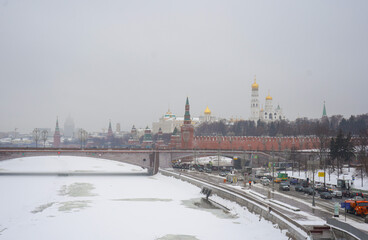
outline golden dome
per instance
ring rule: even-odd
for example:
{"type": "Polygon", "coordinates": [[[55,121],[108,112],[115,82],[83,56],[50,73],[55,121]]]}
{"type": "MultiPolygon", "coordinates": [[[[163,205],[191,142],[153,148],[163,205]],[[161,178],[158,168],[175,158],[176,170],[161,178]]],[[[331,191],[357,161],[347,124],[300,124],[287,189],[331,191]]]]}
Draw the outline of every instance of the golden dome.
{"type": "Polygon", "coordinates": [[[268,93],[268,97],[267,95],[266,100],[272,100],[272,98],[268,93]]]}
{"type": "Polygon", "coordinates": [[[209,108],[207,107],[209,106],[207,106],[204,112],[204,114],[211,114],[211,112],[209,108]]]}
{"type": "Polygon", "coordinates": [[[254,90],[258,90],[259,85],[256,83],[256,75],[254,78],[254,83],[252,85],[252,89],[254,90]]]}

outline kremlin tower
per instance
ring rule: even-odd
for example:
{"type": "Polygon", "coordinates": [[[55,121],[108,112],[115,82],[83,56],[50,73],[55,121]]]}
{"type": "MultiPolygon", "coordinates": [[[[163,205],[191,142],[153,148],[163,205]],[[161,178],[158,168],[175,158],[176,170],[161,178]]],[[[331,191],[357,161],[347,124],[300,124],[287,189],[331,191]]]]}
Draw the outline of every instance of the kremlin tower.
{"type": "Polygon", "coordinates": [[[322,118],[327,118],[327,113],[325,104],[325,100],[323,106],[323,111],[322,118]]]}
{"type": "Polygon", "coordinates": [[[110,140],[113,138],[113,133],[111,125],[111,120],[110,120],[107,134],[107,139],[110,140]]]}
{"type": "Polygon", "coordinates": [[[59,128],[58,119],[59,118],[57,118],[55,130],[54,137],[53,147],[58,148],[60,147],[60,144],[61,140],[60,142],[61,137],[59,128]]]}
{"type": "Polygon", "coordinates": [[[161,128],[160,127],[157,135],[157,139],[155,143],[156,148],[159,148],[164,146],[165,144],[163,138],[163,133],[161,128]]]}
{"type": "Polygon", "coordinates": [[[152,146],[153,141],[152,138],[152,134],[151,129],[147,126],[144,132],[143,140],[142,145],[142,147],[147,148],[151,148],[152,146]]]}
{"type": "Polygon", "coordinates": [[[192,149],[194,145],[193,143],[194,135],[194,128],[192,124],[191,125],[190,108],[188,97],[187,98],[185,108],[184,123],[181,128],[181,144],[183,149],[192,149]]]}
{"type": "Polygon", "coordinates": [[[138,146],[140,144],[138,136],[137,130],[133,124],[133,126],[131,130],[131,135],[128,141],[128,144],[131,146],[138,146]]]}

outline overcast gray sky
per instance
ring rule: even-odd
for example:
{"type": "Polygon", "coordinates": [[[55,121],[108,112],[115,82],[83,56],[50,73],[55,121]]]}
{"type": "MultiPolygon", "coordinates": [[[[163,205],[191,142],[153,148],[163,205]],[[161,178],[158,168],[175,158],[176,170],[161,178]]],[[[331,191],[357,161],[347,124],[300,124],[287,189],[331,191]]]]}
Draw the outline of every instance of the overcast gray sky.
{"type": "Polygon", "coordinates": [[[326,101],[328,115],[339,114],[346,116],[367,113],[368,65],[368,1],[243,1],[197,1],[165,1],[73,1],[26,1],[0,0],[0,131],[9,131],[18,128],[22,132],[30,131],[37,126],[54,128],[57,115],[62,126],[69,113],[74,119],[76,126],[92,131],[99,131],[108,126],[109,118],[114,125],[120,121],[123,130],[130,130],[131,126],[144,127],[159,119],[169,108],[178,115],[184,115],[185,98],[189,96],[192,116],[201,115],[208,104],[214,115],[228,118],[234,116],[248,119],[250,112],[250,98],[253,76],[257,74],[262,104],[269,90],[275,105],[280,104],[287,118],[293,120],[297,117],[317,118],[321,116],[323,101],[326,101]]]}

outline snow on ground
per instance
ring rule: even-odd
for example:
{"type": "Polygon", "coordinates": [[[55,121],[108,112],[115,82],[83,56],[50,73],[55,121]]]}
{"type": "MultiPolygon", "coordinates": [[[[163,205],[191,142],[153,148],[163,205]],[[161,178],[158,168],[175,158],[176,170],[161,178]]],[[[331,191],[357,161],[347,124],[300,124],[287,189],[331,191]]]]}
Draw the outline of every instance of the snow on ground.
{"type": "MultiPolygon", "coordinates": [[[[338,177],[341,179],[348,180],[352,180],[354,176],[355,180],[351,182],[353,182],[352,188],[368,191],[368,177],[364,177],[363,180],[363,187],[362,184],[360,170],[356,170],[355,168],[350,168],[350,172],[348,168],[343,168],[343,173],[338,177]]],[[[296,170],[292,171],[285,171],[287,172],[289,177],[292,177],[300,179],[304,179],[309,178],[311,181],[313,177],[312,172],[313,171],[302,171],[301,169],[300,174],[297,168],[296,170]]],[[[336,185],[338,176],[336,171],[330,174],[326,171],[326,184],[336,185]]],[[[323,177],[318,177],[318,172],[323,172],[323,170],[317,170],[315,173],[315,181],[321,183],[325,182],[323,177]]]]}
{"type": "MultiPolygon", "coordinates": [[[[274,227],[272,223],[264,220],[260,220],[258,216],[250,213],[244,208],[235,203],[222,199],[218,199],[232,211],[226,212],[221,209],[211,208],[202,201],[199,188],[185,182],[158,174],[153,176],[143,175],[105,176],[71,176],[67,177],[49,176],[0,176],[0,190],[2,194],[0,201],[0,239],[24,239],[28,238],[41,239],[181,239],[227,239],[230,235],[232,239],[287,239],[285,233],[274,227]]],[[[62,157],[37,157],[9,160],[0,162],[0,170],[5,171],[28,172],[89,171],[109,172],[113,171],[128,172],[147,172],[141,168],[127,164],[102,159],[60,156],[62,157]]]]}

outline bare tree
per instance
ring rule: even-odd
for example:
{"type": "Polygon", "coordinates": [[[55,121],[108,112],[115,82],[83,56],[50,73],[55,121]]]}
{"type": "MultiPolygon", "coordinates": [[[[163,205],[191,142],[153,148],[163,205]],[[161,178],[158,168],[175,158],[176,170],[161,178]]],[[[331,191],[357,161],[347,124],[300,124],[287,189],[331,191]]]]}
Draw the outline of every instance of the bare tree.
{"type": "Polygon", "coordinates": [[[34,140],[36,144],[36,149],[38,146],[38,141],[39,141],[41,136],[40,134],[40,130],[37,128],[36,127],[33,131],[33,140],[34,140]]]}
{"type": "Polygon", "coordinates": [[[41,135],[41,139],[42,139],[44,144],[44,148],[45,148],[45,144],[48,138],[48,131],[46,130],[42,130],[41,135]]]}
{"type": "MultiPolygon", "coordinates": [[[[329,134],[330,132],[328,119],[322,119],[322,121],[317,123],[316,127],[315,128],[315,134],[317,137],[319,141],[319,145],[317,147],[318,151],[317,154],[319,159],[319,163],[320,167],[323,167],[324,172],[325,173],[326,173],[326,160],[327,151],[329,147],[330,143],[330,139],[329,134]]],[[[326,174],[325,174],[324,174],[324,187],[326,183],[326,174]]]]}

